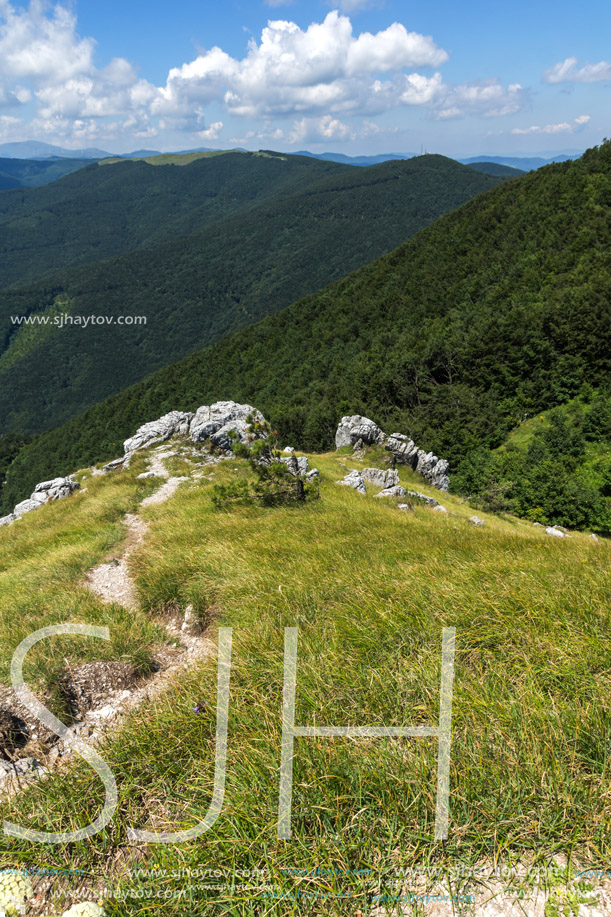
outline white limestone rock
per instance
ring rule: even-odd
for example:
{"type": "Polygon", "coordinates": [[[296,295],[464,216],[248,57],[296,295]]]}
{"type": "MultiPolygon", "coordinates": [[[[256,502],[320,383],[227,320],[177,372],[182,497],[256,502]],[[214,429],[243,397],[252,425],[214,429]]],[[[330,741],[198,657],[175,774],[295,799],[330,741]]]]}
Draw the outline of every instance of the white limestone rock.
{"type": "Polygon", "coordinates": [[[380,497],[387,498],[405,497],[406,493],[405,489],[400,485],[396,485],[385,488],[374,496],[379,499],[380,497]]]}
{"type": "Polygon", "coordinates": [[[359,471],[355,469],[351,469],[345,477],[337,483],[351,488],[362,494],[366,494],[366,488],[362,477],[359,471]]]}
{"type": "Polygon", "coordinates": [[[126,456],[130,455],[139,450],[155,443],[162,442],[174,435],[186,435],[189,430],[189,425],[194,414],[177,411],[172,411],[155,420],[147,423],[138,428],[135,434],[124,442],[124,451],[126,456]]]}
{"type": "Polygon", "coordinates": [[[392,468],[385,471],[381,469],[368,467],[361,471],[361,475],[364,481],[372,484],[381,488],[386,488],[399,485],[399,479],[398,472],[392,468]]]}
{"type": "Polygon", "coordinates": [[[231,401],[221,401],[208,405],[200,406],[190,420],[189,429],[189,436],[192,441],[198,443],[212,438],[214,434],[222,430],[226,434],[230,429],[234,429],[243,437],[247,419],[251,414],[257,422],[263,423],[265,419],[262,414],[251,405],[238,403],[231,401]]]}
{"type": "Polygon", "coordinates": [[[385,447],[394,457],[398,463],[407,465],[420,474],[433,486],[446,492],[449,487],[449,462],[439,458],[431,452],[426,452],[416,446],[414,442],[405,435],[400,433],[392,433],[385,442],[385,447]]]}
{"type": "Polygon", "coordinates": [[[299,476],[308,475],[308,458],[305,456],[298,456],[292,455],[287,457],[281,456],[279,461],[287,466],[290,473],[296,476],[301,475],[299,476]]]}
{"type": "Polygon", "coordinates": [[[359,415],[343,416],[337,428],[335,440],[337,449],[347,446],[354,446],[360,439],[365,444],[369,445],[383,443],[386,437],[382,430],[370,419],[359,415]]]}

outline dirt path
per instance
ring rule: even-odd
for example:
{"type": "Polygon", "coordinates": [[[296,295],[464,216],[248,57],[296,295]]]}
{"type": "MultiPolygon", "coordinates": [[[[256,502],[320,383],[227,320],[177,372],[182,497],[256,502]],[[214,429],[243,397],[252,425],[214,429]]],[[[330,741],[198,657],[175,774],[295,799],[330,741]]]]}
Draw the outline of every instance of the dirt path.
{"type": "MultiPolygon", "coordinates": [[[[124,522],[128,529],[128,533],[123,553],[119,559],[97,565],[88,574],[86,580],[87,587],[105,602],[122,604],[126,607],[135,607],[137,603],[135,587],[129,572],[129,557],[144,540],[148,527],[138,514],[130,514],[125,515],[124,522]]],[[[173,495],[181,483],[189,478],[170,476],[163,462],[174,453],[166,448],[157,448],[150,456],[148,473],[163,479],[163,483],[157,491],[142,501],[141,507],[163,503],[173,495]]]]}

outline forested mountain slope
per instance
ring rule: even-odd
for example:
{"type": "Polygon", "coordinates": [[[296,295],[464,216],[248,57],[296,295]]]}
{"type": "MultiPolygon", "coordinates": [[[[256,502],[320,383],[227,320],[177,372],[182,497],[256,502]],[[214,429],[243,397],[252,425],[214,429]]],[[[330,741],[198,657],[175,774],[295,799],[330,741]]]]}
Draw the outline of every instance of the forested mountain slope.
{"type": "Polygon", "coordinates": [[[279,194],[291,194],[334,172],[349,171],[349,167],[298,157],[288,157],[232,152],[213,156],[173,157],[184,164],[153,165],[141,160],[94,163],[46,187],[0,194],[0,285],[6,287],[36,279],[71,265],[89,262],[170,240],[204,228],[217,220],[279,194]]]}
{"type": "Polygon", "coordinates": [[[524,415],[568,401],[585,386],[602,391],[610,379],[611,289],[611,143],[606,143],[575,161],[555,164],[501,186],[445,216],[391,253],[335,284],[145,380],[24,447],[9,472],[7,506],[38,480],[119,453],[119,443],[142,422],[173,408],[190,409],[221,397],[256,403],[271,419],[285,440],[314,450],[330,446],[338,419],[343,413],[363,412],[384,426],[410,433],[419,444],[450,460],[455,473],[476,449],[497,447],[524,415]]]}
{"type": "MultiPolygon", "coordinates": [[[[273,163],[272,169],[292,168],[296,176],[289,186],[304,185],[298,193],[275,197],[214,222],[204,230],[157,245],[68,270],[29,286],[0,292],[0,429],[32,432],[51,428],[91,404],[229,333],[270,314],[389,251],[444,212],[458,206],[482,190],[497,186],[499,181],[437,155],[404,162],[390,162],[365,169],[346,168],[305,159],[296,165],[268,156],[254,157],[256,171],[261,163],[273,163]],[[96,316],[112,324],[54,325],[64,312],[72,316],[96,316]],[[50,323],[15,326],[11,317],[18,315],[50,323]],[[146,318],[146,323],[115,324],[126,317],[146,318]],[[312,163],[319,180],[313,182],[312,163]]],[[[249,184],[253,172],[239,171],[248,158],[236,153],[238,174],[243,174],[242,203],[254,192],[249,184]]],[[[186,176],[196,163],[184,168],[144,166],[148,179],[169,169],[186,176]]],[[[177,209],[189,197],[186,187],[176,198],[177,209]]],[[[230,155],[205,160],[230,166],[230,155]]],[[[238,200],[238,180],[234,174],[231,194],[238,200]]],[[[115,166],[92,167],[110,175],[115,166]]],[[[137,162],[119,165],[140,172],[137,162]]]]}

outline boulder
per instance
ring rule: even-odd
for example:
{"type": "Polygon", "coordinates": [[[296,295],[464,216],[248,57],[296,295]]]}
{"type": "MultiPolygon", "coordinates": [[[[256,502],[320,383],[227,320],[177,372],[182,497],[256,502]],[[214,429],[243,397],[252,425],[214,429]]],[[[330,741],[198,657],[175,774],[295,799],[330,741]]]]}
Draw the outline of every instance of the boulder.
{"type": "Polygon", "coordinates": [[[307,475],[308,471],[308,457],[291,455],[287,457],[280,457],[280,462],[286,465],[291,474],[296,475],[307,475]]]}
{"type": "Polygon", "coordinates": [[[8,513],[10,514],[0,517],[0,526],[8,525],[15,521],[18,517],[13,513],[8,513]]]}
{"type": "Polygon", "coordinates": [[[354,446],[360,439],[365,444],[369,445],[381,443],[386,439],[385,435],[381,429],[370,419],[359,415],[343,416],[338,426],[335,439],[337,449],[347,446],[354,446]]]}
{"type": "Polygon", "coordinates": [[[175,434],[186,435],[189,430],[189,425],[194,414],[177,411],[172,411],[155,420],[147,423],[138,428],[135,434],[124,442],[124,451],[127,456],[139,450],[158,442],[163,442],[175,434]]]}
{"type": "Polygon", "coordinates": [[[477,526],[484,526],[486,522],[475,515],[471,517],[470,516],[469,522],[474,525],[477,526]]]}
{"type": "Polygon", "coordinates": [[[58,678],[58,688],[73,715],[83,715],[94,708],[99,708],[114,694],[121,690],[133,688],[138,676],[136,668],[126,661],[104,661],[100,660],[68,667],[61,672],[58,678]]]}
{"type": "Polygon", "coordinates": [[[364,481],[372,484],[381,488],[386,488],[395,486],[399,484],[399,477],[397,471],[393,469],[384,470],[375,468],[366,468],[361,471],[361,475],[364,481]]]}
{"type": "Polygon", "coordinates": [[[44,482],[38,483],[30,499],[39,499],[41,503],[52,501],[63,498],[70,495],[80,488],[80,484],[74,480],[74,475],[66,477],[60,477],[44,482]]]}
{"type": "MultiPolygon", "coordinates": [[[[598,542],[599,540],[598,536],[596,534],[592,533],[589,536],[589,538],[593,540],[594,542],[598,542]]],[[[0,519],[0,525],[2,521],[0,519]]]]}
{"type": "Polygon", "coordinates": [[[258,422],[263,423],[265,419],[261,413],[252,406],[247,404],[241,404],[231,401],[220,401],[208,406],[200,406],[191,418],[189,426],[189,435],[192,441],[197,443],[206,441],[222,430],[225,435],[230,429],[234,429],[243,437],[247,419],[251,414],[258,422]],[[234,423],[234,427],[229,426],[234,423]]]}
{"type": "Polygon", "coordinates": [[[405,489],[399,485],[395,485],[386,488],[375,495],[376,498],[383,497],[395,498],[396,497],[405,497],[406,493],[405,489]]]}
{"type": "Polygon", "coordinates": [[[401,503],[397,505],[399,510],[404,511],[413,511],[413,507],[409,504],[403,503],[401,503]]]}
{"type": "Polygon", "coordinates": [[[320,473],[318,469],[314,468],[307,472],[306,477],[306,482],[311,483],[320,478],[320,473]]]}
{"type": "Polygon", "coordinates": [[[447,509],[443,506],[439,504],[438,504],[433,507],[433,511],[439,512],[442,513],[447,514],[447,509]]]}
{"type": "Polygon", "coordinates": [[[563,538],[567,537],[564,532],[557,528],[552,526],[548,526],[545,530],[546,534],[554,537],[563,538]]]}
{"type": "Polygon", "coordinates": [[[285,453],[293,455],[295,451],[294,447],[290,446],[285,446],[283,450],[284,454],[285,453]]]}
{"type": "Polygon", "coordinates": [[[30,498],[22,501],[14,507],[13,514],[18,518],[20,518],[27,513],[39,509],[44,503],[40,500],[35,500],[30,498]]]}
{"type": "Polygon", "coordinates": [[[355,469],[351,469],[347,475],[341,480],[336,483],[353,488],[359,493],[366,494],[366,488],[362,477],[359,471],[355,469]]]}

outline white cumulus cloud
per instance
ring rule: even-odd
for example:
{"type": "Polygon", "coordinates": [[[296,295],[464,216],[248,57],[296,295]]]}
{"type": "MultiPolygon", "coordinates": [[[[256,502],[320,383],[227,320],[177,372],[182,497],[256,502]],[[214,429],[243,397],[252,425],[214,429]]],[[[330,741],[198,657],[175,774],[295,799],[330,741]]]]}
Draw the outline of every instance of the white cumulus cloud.
{"type": "Polygon", "coordinates": [[[542,134],[548,134],[573,133],[584,127],[591,119],[589,115],[582,115],[574,119],[573,123],[565,122],[544,125],[546,126],[533,125],[526,128],[516,128],[512,129],[511,133],[517,135],[542,134]]]}
{"type": "Polygon", "coordinates": [[[578,57],[570,57],[557,63],[545,71],[543,75],[544,81],[550,84],[556,84],[568,82],[579,83],[588,83],[611,80],[611,63],[601,61],[595,64],[585,63],[580,67],[578,57]]]}
{"type": "Polygon", "coordinates": [[[304,31],[295,23],[283,20],[270,21],[262,33],[260,43],[251,40],[246,56],[238,61],[216,46],[181,67],[172,69],[155,105],[158,111],[181,111],[193,105],[195,100],[205,103],[220,97],[231,114],[252,117],[286,116],[296,112],[312,115],[316,112],[335,113],[366,109],[371,92],[371,74],[395,72],[407,68],[439,66],[448,59],[447,52],[437,46],[431,37],[408,31],[402,24],[396,22],[376,34],[365,32],[355,37],[349,18],[332,10],[321,23],[313,23],[304,31]]]}
{"type": "MultiPolygon", "coordinates": [[[[140,76],[128,59],[116,58],[102,68],[95,61],[95,39],[79,35],[73,8],[55,0],[31,0],[27,6],[18,6],[15,0],[0,0],[0,109],[8,118],[28,112],[30,134],[69,143],[129,135],[145,138],[166,131],[184,131],[206,141],[220,140],[226,115],[259,121],[250,136],[301,143],[305,140],[336,141],[366,136],[356,122],[367,118],[369,137],[374,130],[373,117],[395,109],[419,107],[437,119],[499,116],[516,113],[523,106],[528,93],[518,84],[503,86],[497,79],[455,86],[444,83],[440,69],[450,56],[430,36],[411,31],[398,21],[377,32],[355,32],[349,17],[335,9],[305,28],[283,18],[269,21],[258,39],[251,38],[242,57],[234,57],[218,46],[203,51],[192,60],[170,69],[165,83],[159,87],[140,76]]],[[[12,131],[25,120],[0,120],[1,130],[12,131]]],[[[362,8],[368,0],[343,0],[343,9],[362,8]]],[[[266,0],[271,5],[284,5],[289,0],[266,0]]]]}

